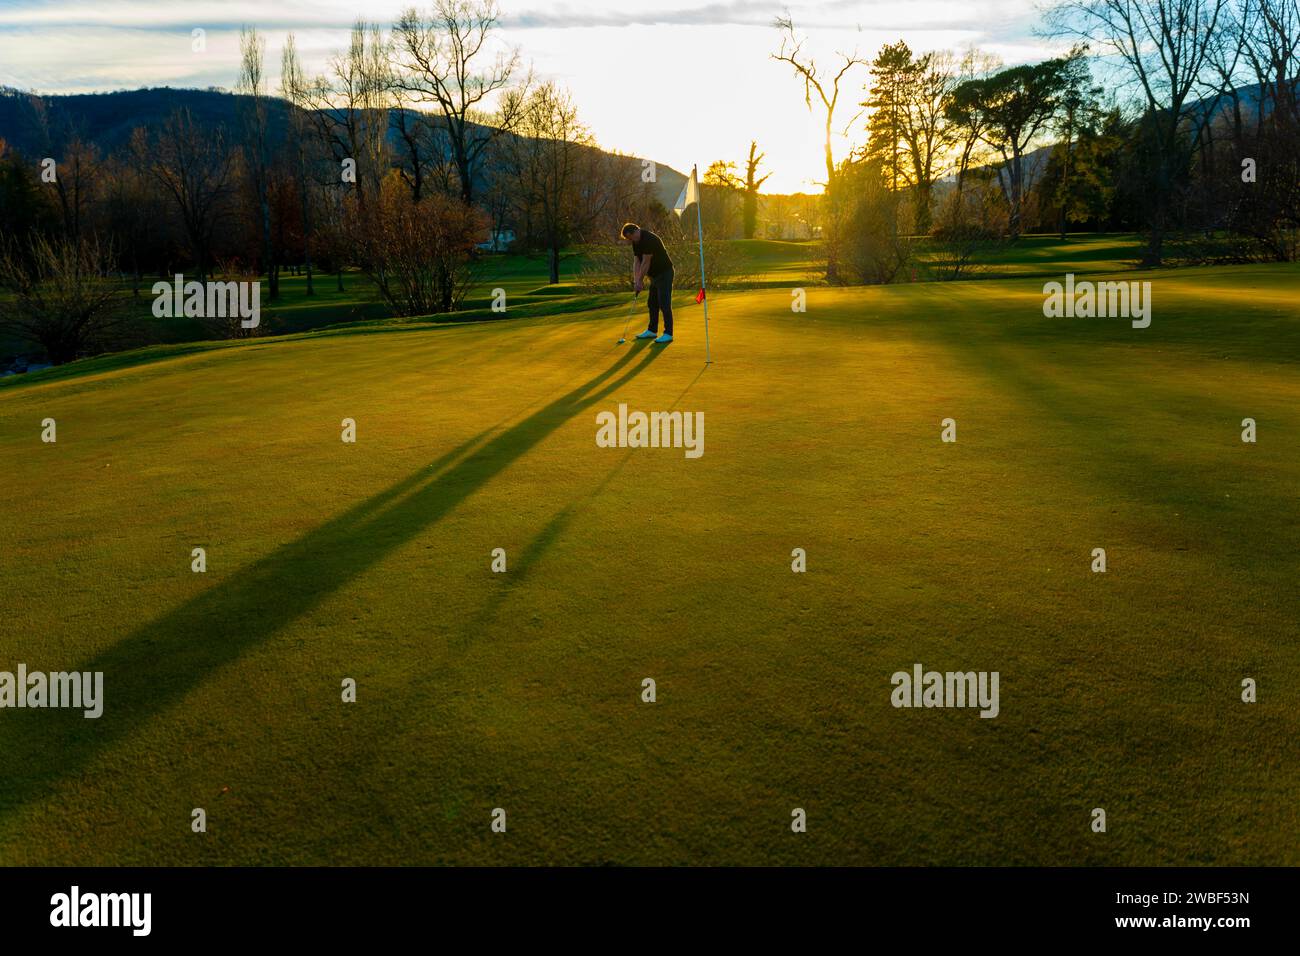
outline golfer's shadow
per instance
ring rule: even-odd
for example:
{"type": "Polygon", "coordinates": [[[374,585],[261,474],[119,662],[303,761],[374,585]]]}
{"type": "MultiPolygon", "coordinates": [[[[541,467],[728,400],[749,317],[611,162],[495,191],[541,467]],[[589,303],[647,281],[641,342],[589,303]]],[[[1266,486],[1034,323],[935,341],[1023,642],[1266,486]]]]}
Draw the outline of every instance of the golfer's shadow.
{"type": "Polygon", "coordinates": [[[96,756],[184,698],[212,674],[228,666],[441,519],[492,478],[579,413],[613,393],[646,368],[663,350],[653,349],[642,354],[630,349],[606,370],[492,438],[495,427],[476,435],[409,477],[243,569],[225,581],[139,629],[96,656],[75,666],[77,671],[104,672],[104,714],[98,720],[86,720],[79,710],[7,710],[0,721],[0,749],[6,770],[0,778],[0,822],[7,819],[63,778],[79,775],[96,756]]]}

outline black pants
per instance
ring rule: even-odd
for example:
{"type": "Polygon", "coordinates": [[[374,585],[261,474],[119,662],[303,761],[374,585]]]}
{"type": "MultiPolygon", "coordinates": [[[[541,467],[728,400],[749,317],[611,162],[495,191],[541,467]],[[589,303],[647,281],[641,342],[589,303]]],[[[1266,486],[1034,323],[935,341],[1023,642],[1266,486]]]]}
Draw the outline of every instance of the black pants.
{"type": "Polygon", "coordinates": [[[647,299],[649,314],[648,331],[658,332],[659,315],[662,310],[664,321],[664,333],[671,336],[673,332],[673,317],[671,303],[672,286],[674,275],[672,269],[649,278],[649,288],[647,299]]]}

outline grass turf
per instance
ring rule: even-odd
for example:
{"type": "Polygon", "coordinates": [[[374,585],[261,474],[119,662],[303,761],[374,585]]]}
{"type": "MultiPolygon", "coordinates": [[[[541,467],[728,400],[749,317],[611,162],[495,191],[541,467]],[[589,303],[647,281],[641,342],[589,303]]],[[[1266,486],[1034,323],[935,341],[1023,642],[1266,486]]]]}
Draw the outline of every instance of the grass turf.
{"type": "Polygon", "coordinates": [[[808,313],[792,314],[786,290],[719,294],[711,300],[715,365],[704,371],[699,307],[681,308],[677,342],[666,350],[614,345],[626,314],[615,307],[574,316],[314,335],[86,366],[0,388],[0,445],[7,506],[0,511],[0,668],[104,670],[106,714],[96,722],[64,711],[0,710],[0,864],[604,863],[1296,864],[1296,603],[1300,329],[1295,266],[1155,273],[1152,328],[1133,331],[1126,321],[1042,318],[1040,280],[809,291],[808,313]],[[999,670],[1002,714],[891,708],[889,675],[918,662],[937,670],[999,670]],[[634,409],[705,411],[705,454],[595,448],[595,415],[622,402],[634,409]],[[791,808],[808,810],[808,834],[790,833],[791,808]],[[1090,573],[1091,548],[1107,548],[1109,572],[1090,573]],[[808,574],[790,573],[792,548],[808,549],[808,574]],[[489,832],[492,808],[508,810],[508,834],[489,832]],[[1259,421],[1259,444],[1239,441],[1245,416],[1259,421]],[[1260,703],[1239,701],[1245,676],[1259,681],[1260,703]],[[1090,833],[1091,808],[1107,809],[1109,832],[1090,833]],[[193,807],[207,809],[209,833],[189,832],[193,807]],[[339,702],[343,677],[359,681],[357,704],[339,702]],[[358,444],[338,440],[342,418],[357,419],[358,444]],[[43,418],[58,420],[58,444],[40,444],[43,418]],[[208,549],[207,574],[189,571],[194,546],[208,549]],[[509,573],[489,572],[494,547],[507,549],[509,573]],[[639,702],[643,677],[658,681],[658,703],[639,702]],[[957,419],[958,443],[939,442],[944,417],[957,419]]]}

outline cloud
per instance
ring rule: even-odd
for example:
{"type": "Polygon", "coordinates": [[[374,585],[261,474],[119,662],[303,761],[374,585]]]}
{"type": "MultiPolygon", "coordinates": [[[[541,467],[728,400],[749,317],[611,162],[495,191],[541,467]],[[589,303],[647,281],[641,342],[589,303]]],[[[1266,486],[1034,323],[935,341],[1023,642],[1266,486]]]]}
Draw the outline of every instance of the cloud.
{"type": "MultiPolygon", "coordinates": [[[[784,0],[716,0],[695,4],[679,0],[675,6],[652,7],[640,0],[590,0],[532,5],[507,0],[502,5],[502,26],[520,31],[645,26],[767,26],[788,7],[800,28],[814,31],[872,29],[910,30],[1024,20],[1027,12],[1023,0],[829,0],[789,3],[784,0]]],[[[210,31],[234,29],[248,23],[264,29],[348,28],[359,15],[384,25],[392,22],[406,6],[425,7],[420,0],[280,0],[271,5],[261,0],[193,0],[182,5],[168,0],[69,0],[57,3],[11,0],[0,7],[0,31],[78,26],[168,31],[202,27],[210,31]]]]}
{"type": "Polygon", "coordinates": [[[767,25],[783,10],[780,3],[758,3],[751,0],[735,0],[674,9],[658,9],[641,4],[625,10],[612,9],[608,6],[596,9],[576,9],[571,6],[555,6],[504,16],[504,26],[517,29],[560,29],[606,27],[665,26],[767,25]]]}
{"type": "MultiPolygon", "coordinates": [[[[603,145],[660,160],[681,169],[721,158],[740,158],[751,138],[758,138],[775,174],[768,187],[785,191],[807,188],[824,174],[818,116],[804,107],[802,91],[785,66],[769,58],[779,41],[770,23],[787,5],[781,0],[662,0],[658,11],[640,0],[503,0],[500,40],[519,47],[541,76],[558,76],[573,90],[583,117],[603,145]],[[672,123],[647,123],[644,111],[627,107],[644,95],[644,78],[626,68],[629,60],[653,71],[661,102],[694,105],[674,112],[672,123]]],[[[333,53],[347,47],[347,33],[358,13],[386,27],[410,4],[424,10],[431,0],[191,0],[184,4],[154,0],[61,0],[57,3],[0,0],[0,84],[50,93],[71,93],[167,85],[179,87],[233,86],[237,79],[239,27],[252,24],[266,37],[268,78],[278,84],[279,50],[287,32],[293,31],[307,72],[322,72],[333,53]],[[192,52],[189,32],[197,26],[207,30],[206,52],[192,52]]],[[[1038,15],[1021,0],[788,0],[797,28],[808,35],[808,51],[823,57],[840,48],[871,54],[883,44],[902,38],[916,51],[963,48],[972,43],[1001,54],[1008,64],[1043,58],[1050,47],[1031,32],[1038,15]]],[[[860,67],[848,88],[849,102],[856,102],[866,74],[860,67]]],[[[836,138],[836,149],[841,156],[851,141],[836,138]]]]}
{"type": "Polygon", "coordinates": [[[11,29],[49,29],[73,27],[96,27],[120,29],[170,31],[201,27],[208,30],[237,29],[246,23],[266,28],[348,27],[362,10],[369,16],[388,7],[398,11],[400,3],[374,2],[365,5],[328,1],[316,3],[299,0],[279,0],[273,5],[245,0],[194,0],[185,4],[144,0],[100,0],[94,3],[75,2],[37,3],[11,0],[0,7],[0,31],[11,29]]]}
{"type": "Polygon", "coordinates": [[[930,29],[985,28],[994,23],[1008,24],[1025,21],[1028,12],[1024,0],[907,0],[827,0],[803,4],[772,0],[717,0],[701,4],[654,8],[638,0],[615,0],[594,5],[548,4],[543,8],[504,15],[503,24],[518,29],[579,29],[597,27],[664,26],[770,26],[775,18],[788,10],[800,31],[854,30],[862,29],[908,31],[930,29]]]}

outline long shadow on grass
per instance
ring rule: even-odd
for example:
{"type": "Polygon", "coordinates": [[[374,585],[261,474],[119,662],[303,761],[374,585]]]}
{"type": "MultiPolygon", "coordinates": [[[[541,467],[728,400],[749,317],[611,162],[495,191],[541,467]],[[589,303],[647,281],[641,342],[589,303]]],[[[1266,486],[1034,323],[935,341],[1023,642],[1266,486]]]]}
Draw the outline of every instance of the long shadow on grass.
{"type": "MultiPolygon", "coordinates": [[[[1194,524],[1202,541],[1216,549],[1265,566],[1300,549],[1300,537],[1292,526],[1276,518],[1291,513],[1293,501],[1258,488],[1261,507],[1246,512],[1232,506],[1214,477],[1230,468],[1229,455],[1239,446],[1233,417],[1213,400],[1201,399],[1206,417],[1222,423],[1222,457],[1205,462],[1161,455],[1143,447],[1142,424],[1135,425],[1130,437],[1116,431],[1111,420],[1119,416],[1114,400],[1101,405],[1095,392],[1070,388],[1051,365],[1032,367],[1017,354],[1027,347],[1008,346],[982,336],[944,335],[942,329],[928,329],[923,322],[916,325],[953,356],[1039,406],[1072,434],[1099,497],[1126,499],[1144,502],[1194,524]]],[[[1134,418],[1144,414],[1140,404],[1128,410],[1134,418]]],[[[1177,402],[1181,396],[1169,395],[1164,401],[1177,402]]],[[[1164,390],[1146,383],[1147,392],[1164,390]]]]}
{"type": "Polygon", "coordinates": [[[593,489],[580,499],[576,499],[557,512],[527,544],[513,561],[495,593],[487,599],[477,615],[462,627],[452,643],[452,649],[461,652],[468,648],[475,634],[480,633],[493,622],[508,599],[530,579],[530,575],[538,563],[560,538],[582,506],[597,499],[627,464],[632,454],[628,449],[619,461],[593,489]]]}
{"type": "MultiPolygon", "coordinates": [[[[507,599],[527,581],[532,570],[562,535],[573,518],[583,505],[598,499],[631,459],[632,451],[628,449],[606,476],[581,499],[575,499],[555,514],[538,534],[533,537],[513,561],[509,571],[493,596],[488,600],[475,618],[463,628],[455,642],[455,650],[466,650],[473,635],[480,632],[494,620],[507,599]]],[[[706,370],[707,366],[698,371],[678,397],[665,407],[675,409],[700,379],[706,370]]]]}
{"type": "Polygon", "coordinates": [[[251,565],[233,577],[138,630],[94,658],[78,665],[77,671],[104,673],[104,715],[97,720],[84,719],[79,710],[8,710],[0,715],[0,752],[4,760],[0,789],[0,820],[8,818],[60,779],[80,774],[95,756],[183,698],[208,678],[269,638],[399,547],[441,519],[502,470],[579,413],[620,388],[648,366],[663,350],[628,350],[606,370],[489,440],[491,429],[467,441],[408,478],[251,565]]]}

